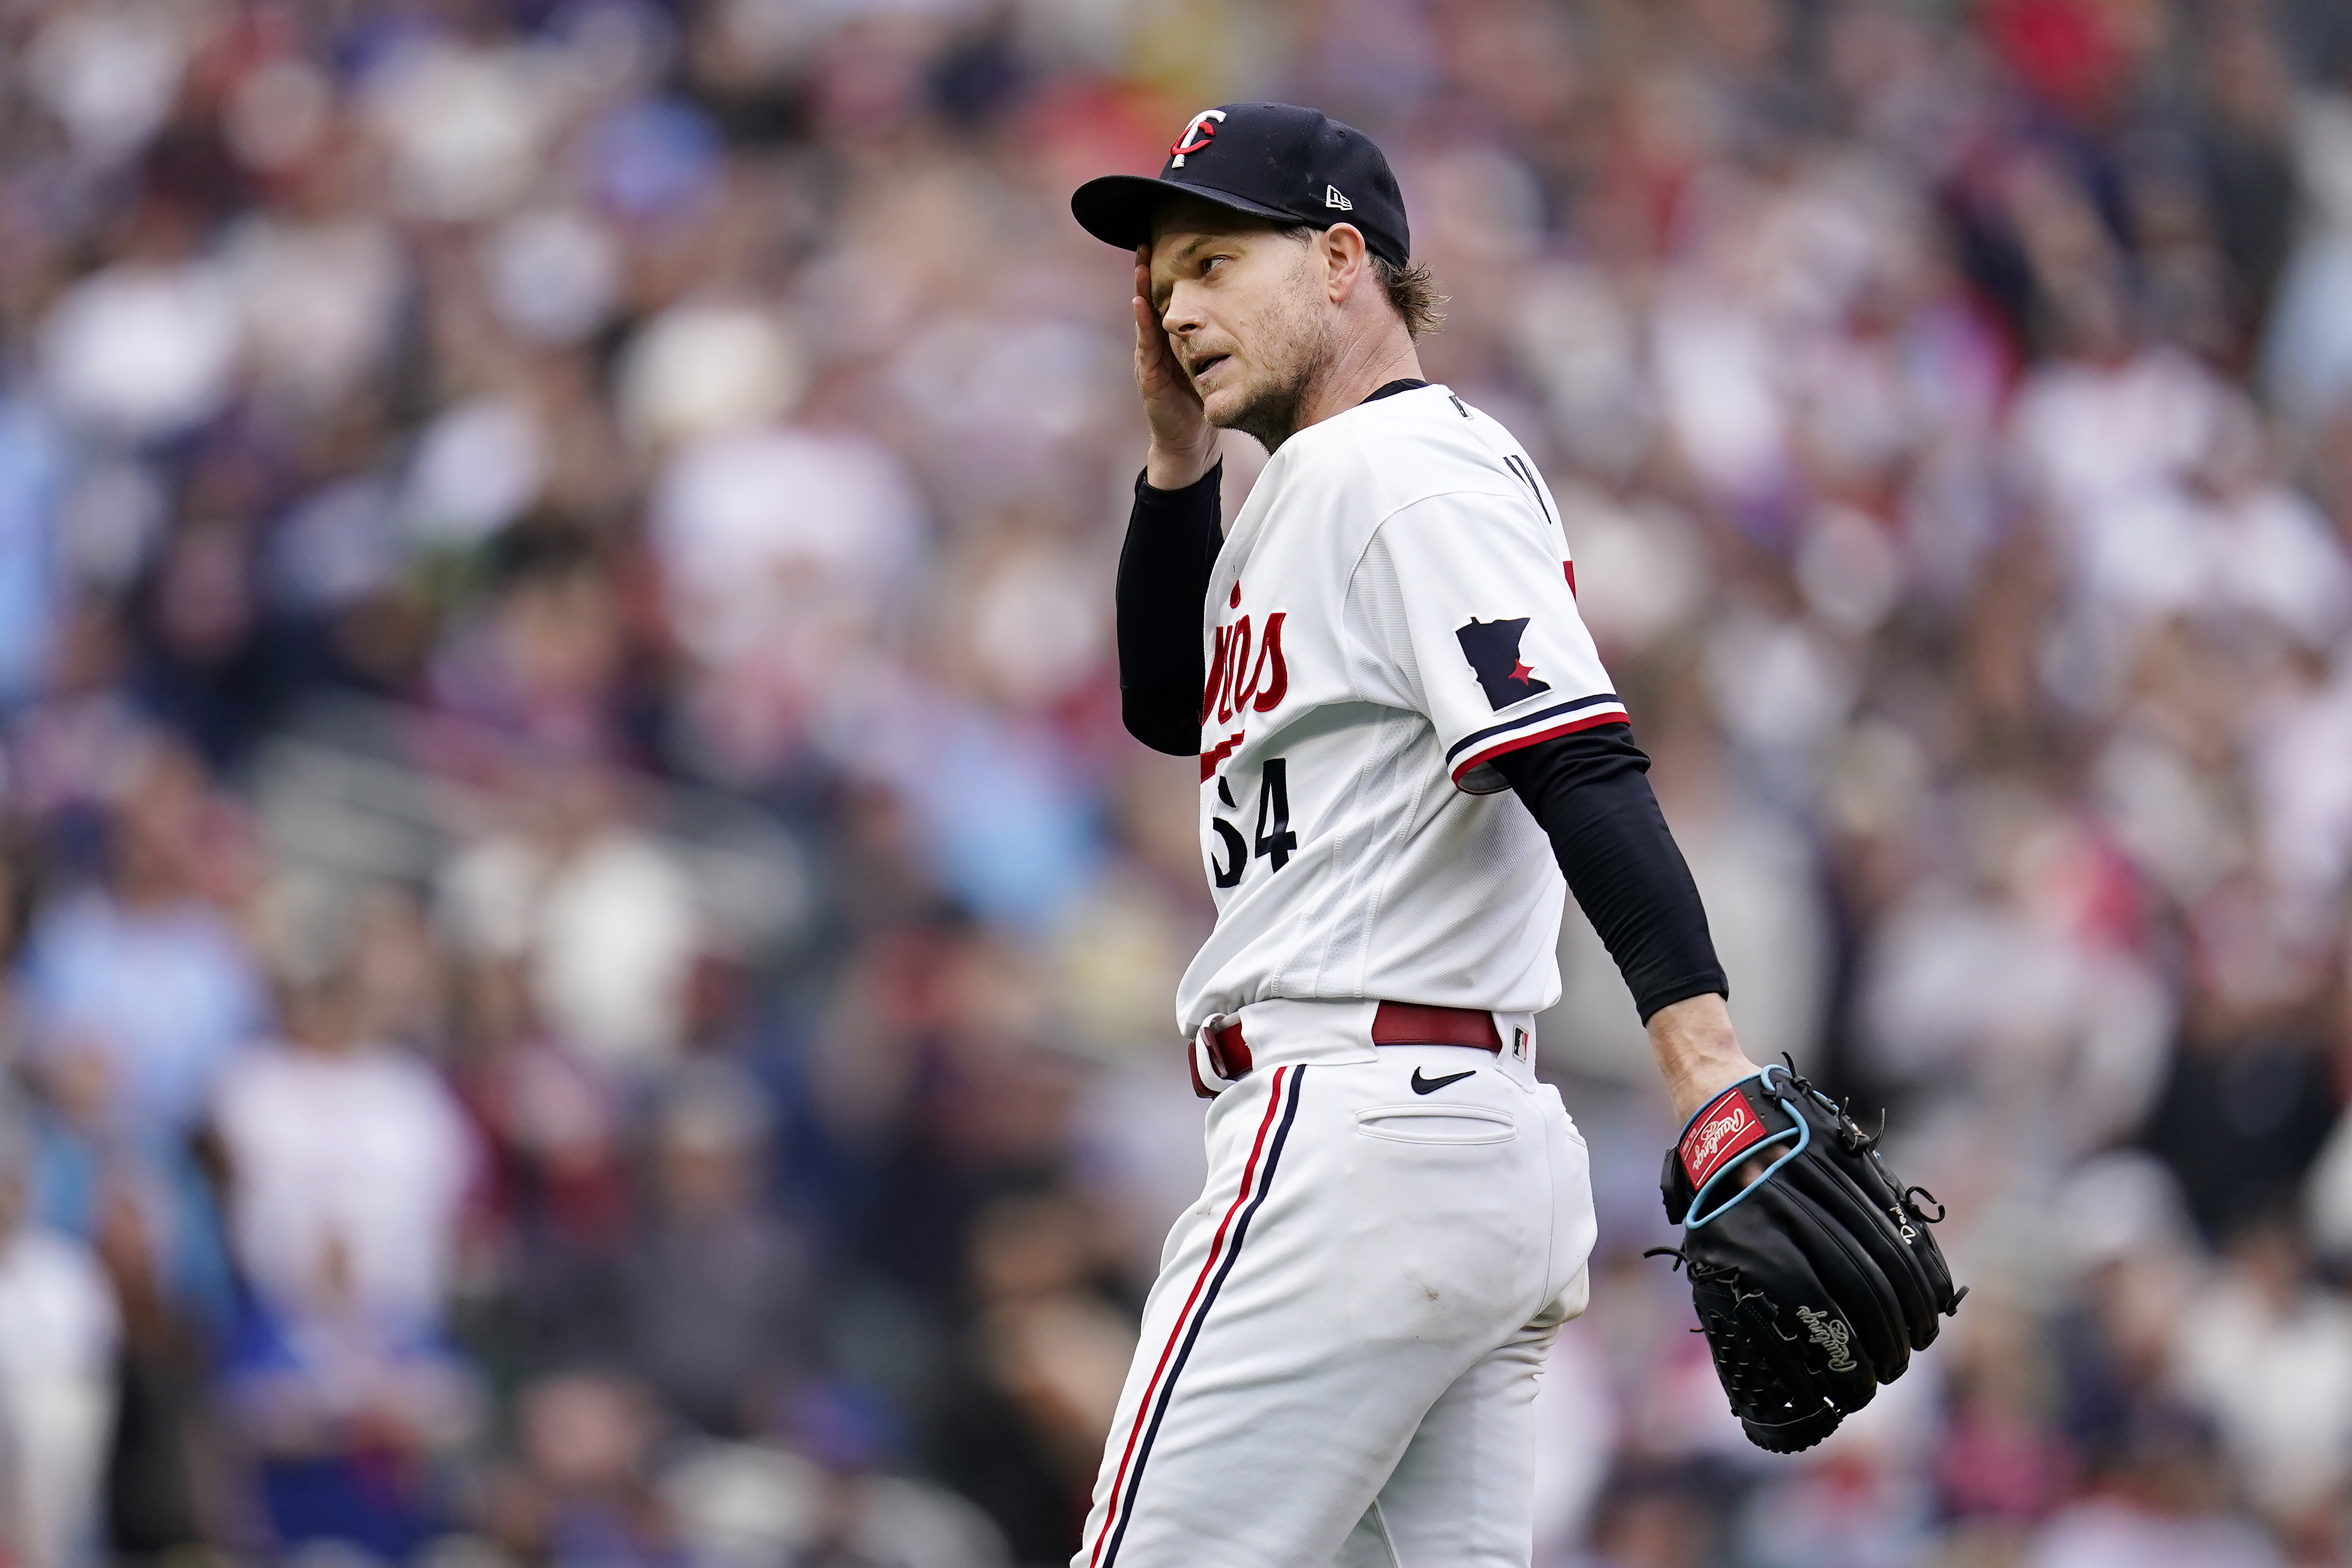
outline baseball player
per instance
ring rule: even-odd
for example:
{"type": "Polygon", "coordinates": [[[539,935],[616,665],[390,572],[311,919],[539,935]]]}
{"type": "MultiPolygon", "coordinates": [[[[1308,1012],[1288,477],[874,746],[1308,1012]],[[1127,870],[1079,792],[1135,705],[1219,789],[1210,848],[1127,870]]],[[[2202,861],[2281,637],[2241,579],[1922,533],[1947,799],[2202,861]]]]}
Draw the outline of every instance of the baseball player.
{"type": "Polygon", "coordinates": [[[1208,1186],[1170,1234],[1095,1492],[1076,1568],[1526,1565],[1531,1553],[1530,1396],[1558,1325],[1583,1310],[1595,1225],[1584,1145],[1555,1091],[1535,1078],[1534,1015],[1556,1002],[1563,876],[1627,977],[1677,1113],[1693,1118],[1679,1152],[1713,1211],[1738,1205],[1718,1176],[1797,1144],[1789,1075],[1759,1074],[1735,1039],[1703,909],[1577,606],[1568,546],[1544,479],[1505,428],[1421,373],[1413,339],[1433,320],[1428,273],[1412,267],[1405,207],[1385,158],[1364,135],[1308,108],[1233,102],[1192,117],[1157,179],[1114,174],[1080,186],[1072,211],[1091,235],[1133,252],[1137,380],[1151,435],[1118,577],[1118,642],[1125,724],[1147,746],[1199,758],[1201,853],[1219,916],[1176,998],[1207,1116],[1208,1186]],[[1221,430],[1253,434],[1273,455],[1230,529],[1220,531],[1221,430]]]}

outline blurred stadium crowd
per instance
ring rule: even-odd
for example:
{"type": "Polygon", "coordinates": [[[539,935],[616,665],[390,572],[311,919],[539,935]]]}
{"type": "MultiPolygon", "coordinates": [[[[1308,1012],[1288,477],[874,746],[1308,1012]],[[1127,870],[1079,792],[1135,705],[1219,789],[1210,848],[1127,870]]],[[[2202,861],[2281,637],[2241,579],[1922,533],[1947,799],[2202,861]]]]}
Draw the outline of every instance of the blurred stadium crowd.
{"type": "Polygon", "coordinates": [[[2352,12],[2328,0],[5,0],[0,5],[0,1561],[932,1568],[1056,1563],[1070,1549],[1162,1228],[1198,1182],[1198,1124],[1168,1016],[1172,979],[1206,923],[1186,765],[1143,752],[1118,728],[1108,584],[1142,438],[1129,387],[1125,266],[1066,217],[1080,177],[1152,168],[1189,112],[1239,97],[1316,102],[1384,141],[1451,312],[1424,362],[1538,455],[1565,508],[1584,602],[1711,906],[1751,1055],[1781,1052],[1895,1116],[1896,1163],[1952,1207],[1942,1238],[1975,1293],[1936,1352],[1816,1454],[1773,1462],[1743,1447],[1654,1243],[1664,1113],[1624,994],[1575,916],[1542,1051],[1592,1142],[1603,1226],[1595,1309],[1564,1335],[1541,1399],[1546,1568],[2138,1568],[2352,1562],[2352,12]]]}

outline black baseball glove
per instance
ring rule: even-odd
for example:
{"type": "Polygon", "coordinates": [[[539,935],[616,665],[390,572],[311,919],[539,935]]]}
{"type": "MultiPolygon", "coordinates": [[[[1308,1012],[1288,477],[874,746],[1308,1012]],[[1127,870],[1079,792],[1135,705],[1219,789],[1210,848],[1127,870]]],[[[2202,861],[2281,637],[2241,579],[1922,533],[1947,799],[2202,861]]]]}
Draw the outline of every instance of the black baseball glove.
{"type": "Polygon", "coordinates": [[[1653,1249],[1676,1257],[1687,1270],[1696,1310],[1721,1382],[1752,1443],[1785,1454],[1813,1447],[1906,1369],[1911,1351],[1926,1349],[1963,1297],[1927,1226],[1944,1218],[1930,1194],[1901,1183],[1876,1151],[1878,1138],[1791,1070],[1775,1064],[1727,1090],[1697,1113],[1666,1158],[1662,1187],[1670,1221],[1685,1226],[1682,1248],[1653,1249]],[[1759,1163],[1765,1174],[1742,1186],[1759,1163]]]}

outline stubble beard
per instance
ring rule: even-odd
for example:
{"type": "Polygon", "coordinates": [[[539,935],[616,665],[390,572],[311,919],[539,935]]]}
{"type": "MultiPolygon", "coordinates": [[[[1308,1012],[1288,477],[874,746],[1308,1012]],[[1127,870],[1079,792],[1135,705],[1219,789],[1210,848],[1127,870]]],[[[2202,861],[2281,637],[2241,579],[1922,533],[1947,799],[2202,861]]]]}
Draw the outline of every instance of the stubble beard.
{"type": "Polygon", "coordinates": [[[1253,437],[1271,455],[1297,432],[1308,390],[1319,366],[1303,357],[1287,375],[1255,391],[1249,400],[1220,423],[1253,437]]]}
{"type": "Polygon", "coordinates": [[[1234,412],[1211,423],[1238,431],[1255,439],[1271,455],[1298,430],[1309,396],[1330,355],[1330,327],[1307,309],[1293,309],[1267,324],[1266,350],[1260,361],[1280,367],[1234,412]]]}

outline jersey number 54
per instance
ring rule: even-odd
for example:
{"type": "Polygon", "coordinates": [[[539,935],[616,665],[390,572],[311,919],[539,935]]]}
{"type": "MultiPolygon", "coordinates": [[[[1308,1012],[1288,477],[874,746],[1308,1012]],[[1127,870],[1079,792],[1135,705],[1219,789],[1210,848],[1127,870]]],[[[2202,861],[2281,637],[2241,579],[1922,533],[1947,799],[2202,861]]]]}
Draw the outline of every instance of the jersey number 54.
{"type": "MultiPolygon", "coordinates": [[[[1297,849],[1297,835],[1290,828],[1290,810],[1286,783],[1286,759],[1271,757],[1262,765],[1254,846],[1245,842],[1238,828],[1222,817],[1212,817],[1211,826],[1223,852],[1212,850],[1213,880],[1217,889],[1232,888],[1241,883],[1251,856],[1270,859],[1272,871],[1279,872],[1297,849]]],[[[1228,780],[1222,776],[1216,780],[1219,798],[1227,809],[1238,809],[1228,780]]]]}

